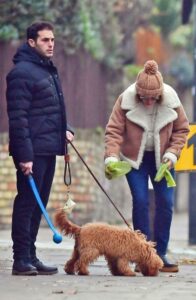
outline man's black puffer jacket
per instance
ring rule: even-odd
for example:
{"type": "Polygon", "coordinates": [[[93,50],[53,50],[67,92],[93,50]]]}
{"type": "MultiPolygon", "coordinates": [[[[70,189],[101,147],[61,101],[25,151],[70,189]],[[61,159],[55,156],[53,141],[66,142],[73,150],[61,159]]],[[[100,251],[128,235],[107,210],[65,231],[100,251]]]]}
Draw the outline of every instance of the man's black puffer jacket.
{"type": "Polygon", "coordinates": [[[34,155],[63,155],[65,152],[65,142],[66,122],[65,105],[62,91],[56,68],[50,60],[42,57],[32,48],[27,44],[23,44],[18,50],[13,60],[15,66],[10,72],[7,77],[7,108],[9,119],[9,134],[10,138],[9,147],[10,153],[17,161],[22,162],[33,161],[34,155]]]}

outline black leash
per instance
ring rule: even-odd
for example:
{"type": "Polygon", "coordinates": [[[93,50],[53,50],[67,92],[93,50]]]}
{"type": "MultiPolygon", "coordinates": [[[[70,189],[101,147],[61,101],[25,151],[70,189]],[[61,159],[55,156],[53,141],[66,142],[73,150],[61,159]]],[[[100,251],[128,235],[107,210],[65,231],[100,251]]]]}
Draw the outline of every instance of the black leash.
{"type": "MultiPolygon", "coordinates": [[[[130,229],[131,227],[131,226],[126,220],[115,204],[110,197],[101,184],[95,176],[93,172],[91,170],[78,151],[71,141],[68,141],[69,145],[70,143],[72,147],[75,151],[80,159],[86,167],[89,172],[96,182],[106,196],[117,211],[125,223],[130,229]]],[[[69,163],[68,161],[65,171],[64,179],[65,177],[66,179],[66,172],[68,168],[70,181],[71,183],[71,175],[69,163]]]]}
{"type": "Polygon", "coordinates": [[[70,198],[70,192],[71,180],[71,176],[70,161],[70,157],[68,153],[68,148],[66,144],[66,152],[67,152],[64,156],[65,163],[64,172],[64,183],[66,186],[66,201],[67,205],[70,198]]]}
{"type": "Polygon", "coordinates": [[[65,164],[64,173],[64,182],[67,187],[69,187],[71,184],[71,176],[70,161],[70,157],[68,153],[64,155],[65,164]]]}

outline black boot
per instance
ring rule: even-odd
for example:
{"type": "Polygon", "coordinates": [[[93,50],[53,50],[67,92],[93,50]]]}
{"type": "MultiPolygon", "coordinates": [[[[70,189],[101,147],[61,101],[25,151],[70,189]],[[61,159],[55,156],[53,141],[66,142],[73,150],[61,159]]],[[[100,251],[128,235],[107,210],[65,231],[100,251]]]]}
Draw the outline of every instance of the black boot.
{"type": "Polygon", "coordinates": [[[32,260],[32,265],[36,268],[39,275],[50,275],[58,273],[58,269],[57,267],[44,265],[38,258],[32,260]]]}
{"type": "Polygon", "coordinates": [[[37,268],[36,270],[36,266],[35,268],[31,263],[21,259],[20,260],[16,260],[14,261],[12,271],[12,275],[37,275],[38,273],[37,268]]]}
{"type": "Polygon", "coordinates": [[[162,267],[163,268],[159,270],[162,272],[178,272],[179,270],[178,265],[174,263],[170,263],[167,258],[166,255],[159,255],[162,260],[164,264],[164,266],[162,267]]]}

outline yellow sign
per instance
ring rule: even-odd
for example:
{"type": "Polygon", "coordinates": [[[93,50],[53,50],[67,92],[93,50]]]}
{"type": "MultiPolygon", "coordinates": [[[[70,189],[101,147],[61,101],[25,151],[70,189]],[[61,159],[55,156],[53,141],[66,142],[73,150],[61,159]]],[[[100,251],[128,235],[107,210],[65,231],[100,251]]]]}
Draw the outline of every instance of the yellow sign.
{"type": "Polygon", "coordinates": [[[175,166],[175,170],[178,171],[196,171],[196,124],[190,124],[190,130],[187,141],[182,151],[179,159],[175,166]]]}

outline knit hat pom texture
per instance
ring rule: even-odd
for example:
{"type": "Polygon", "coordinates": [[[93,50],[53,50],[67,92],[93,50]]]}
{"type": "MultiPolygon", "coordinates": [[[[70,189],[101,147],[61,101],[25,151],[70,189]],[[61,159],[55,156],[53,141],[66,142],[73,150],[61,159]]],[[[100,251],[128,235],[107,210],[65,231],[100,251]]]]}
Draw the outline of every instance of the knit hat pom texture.
{"type": "Polygon", "coordinates": [[[144,65],[144,70],[140,71],[137,77],[136,84],[136,93],[142,96],[157,97],[161,95],[162,94],[163,86],[163,79],[161,74],[158,70],[158,66],[155,60],[148,60],[144,65]]]}

